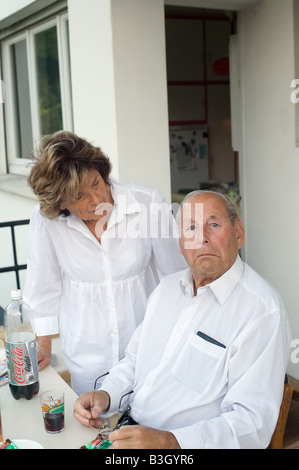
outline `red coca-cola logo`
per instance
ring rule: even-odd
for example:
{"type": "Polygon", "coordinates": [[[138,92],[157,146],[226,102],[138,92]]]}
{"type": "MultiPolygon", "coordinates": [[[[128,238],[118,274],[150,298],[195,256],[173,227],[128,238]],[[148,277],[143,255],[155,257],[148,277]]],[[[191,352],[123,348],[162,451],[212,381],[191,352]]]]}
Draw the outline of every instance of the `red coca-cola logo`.
{"type": "Polygon", "coordinates": [[[14,370],[14,374],[13,372],[12,376],[16,383],[23,384],[25,383],[24,367],[23,352],[21,348],[11,346],[10,350],[10,354],[11,360],[13,364],[14,370]]]}

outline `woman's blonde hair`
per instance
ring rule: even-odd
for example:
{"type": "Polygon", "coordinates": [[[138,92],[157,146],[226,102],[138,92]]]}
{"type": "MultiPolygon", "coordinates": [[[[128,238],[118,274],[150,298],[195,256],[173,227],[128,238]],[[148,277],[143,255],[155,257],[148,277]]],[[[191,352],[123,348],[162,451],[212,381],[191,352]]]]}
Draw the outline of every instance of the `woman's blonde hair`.
{"type": "Polygon", "coordinates": [[[43,138],[37,151],[33,156],[33,166],[30,174],[28,178],[28,183],[37,197],[39,201],[42,214],[49,219],[53,219],[62,214],[69,215],[68,210],[61,210],[60,207],[63,202],[71,202],[76,200],[80,189],[89,170],[94,169],[98,171],[106,183],[108,183],[111,170],[111,164],[108,158],[99,147],[95,147],[84,139],[68,131],[59,131],[43,138]]]}

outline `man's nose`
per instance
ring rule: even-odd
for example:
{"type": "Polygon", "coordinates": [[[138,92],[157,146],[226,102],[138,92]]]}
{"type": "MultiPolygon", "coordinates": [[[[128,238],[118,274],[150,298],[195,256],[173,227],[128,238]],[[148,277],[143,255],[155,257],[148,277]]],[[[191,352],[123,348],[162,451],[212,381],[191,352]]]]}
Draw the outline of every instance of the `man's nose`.
{"type": "Polygon", "coordinates": [[[202,232],[202,244],[205,244],[209,243],[209,242],[208,230],[207,229],[203,227],[202,232]]]}
{"type": "Polygon", "coordinates": [[[202,245],[207,244],[209,243],[208,232],[201,227],[195,232],[193,240],[193,248],[200,248],[202,245]]]}

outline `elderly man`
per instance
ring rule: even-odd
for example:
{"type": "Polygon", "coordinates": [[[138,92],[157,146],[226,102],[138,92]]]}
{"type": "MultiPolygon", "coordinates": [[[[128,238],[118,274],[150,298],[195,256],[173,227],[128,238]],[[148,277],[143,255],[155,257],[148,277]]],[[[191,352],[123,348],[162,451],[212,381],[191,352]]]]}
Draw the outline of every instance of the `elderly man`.
{"type": "Polygon", "coordinates": [[[191,268],[165,277],[150,297],[144,321],[136,330],[130,342],[124,359],[111,370],[98,392],[81,395],[75,403],[74,416],[88,427],[90,420],[116,411],[121,396],[133,390],[129,396],[131,420],[135,425],[121,427],[110,434],[113,448],[122,448],[266,448],[274,431],[282,398],[284,377],[289,357],[291,340],[285,307],[278,293],[263,279],[239,258],[239,252],[244,240],[244,229],[233,204],[225,197],[217,193],[200,191],[191,193],[183,202],[180,214],[181,233],[180,249],[191,268]]]}

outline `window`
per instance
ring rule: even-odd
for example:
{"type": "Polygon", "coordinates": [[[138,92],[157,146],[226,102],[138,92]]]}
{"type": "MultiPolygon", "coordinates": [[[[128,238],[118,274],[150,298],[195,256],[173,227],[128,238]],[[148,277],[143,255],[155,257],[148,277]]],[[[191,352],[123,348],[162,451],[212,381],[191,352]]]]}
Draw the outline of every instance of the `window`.
{"type": "Polygon", "coordinates": [[[223,101],[229,92],[229,70],[224,70],[219,74],[214,68],[217,59],[228,57],[228,50],[230,31],[230,23],[227,16],[222,12],[209,11],[190,14],[187,8],[185,13],[172,13],[171,7],[166,10],[166,19],[165,23],[166,33],[166,48],[168,91],[169,121],[171,126],[210,124],[209,113],[209,96],[213,95],[215,88],[222,89],[223,101]]]}
{"type": "Polygon", "coordinates": [[[4,41],[2,46],[3,68],[3,78],[5,86],[5,126],[9,173],[22,174],[27,175],[27,165],[31,158],[31,152],[42,136],[63,129],[73,130],[72,113],[72,104],[70,74],[70,63],[68,33],[68,20],[66,14],[61,14],[47,22],[31,28],[15,36],[4,41]]]}

